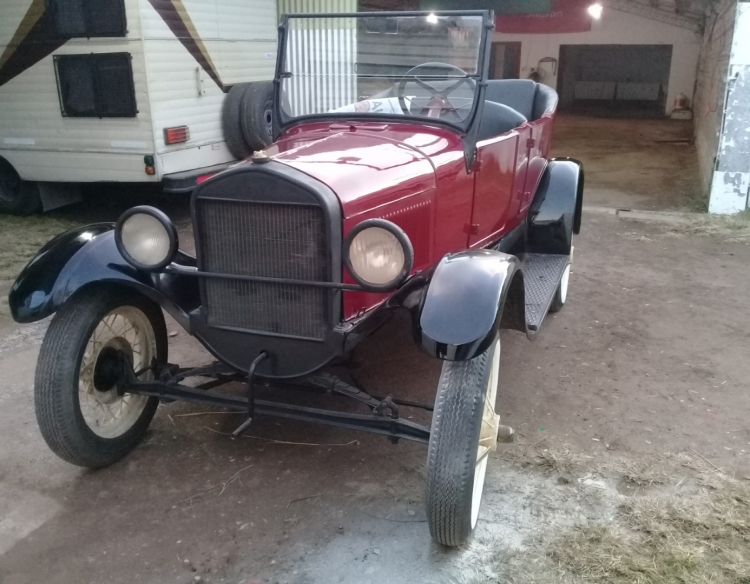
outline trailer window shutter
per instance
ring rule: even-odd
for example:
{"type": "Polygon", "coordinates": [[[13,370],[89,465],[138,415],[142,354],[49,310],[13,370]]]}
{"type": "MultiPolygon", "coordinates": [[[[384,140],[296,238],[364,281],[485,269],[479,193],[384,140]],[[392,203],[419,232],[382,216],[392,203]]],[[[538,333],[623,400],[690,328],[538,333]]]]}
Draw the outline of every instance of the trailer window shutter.
{"type": "Polygon", "coordinates": [[[84,16],[83,0],[53,0],[56,29],[58,35],[68,37],[85,36],[86,30],[86,24],[84,16]]]}
{"type": "Polygon", "coordinates": [[[86,7],[89,25],[89,29],[93,34],[88,36],[125,36],[126,30],[124,0],[84,0],[86,7]]]}
{"type": "Polygon", "coordinates": [[[136,109],[130,54],[120,54],[106,55],[97,55],[96,78],[96,83],[98,90],[100,116],[135,117],[136,109]]]}
{"type": "Polygon", "coordinates": [[[88,55],[77,56],[76,55],[55,57],[60,97],[63,115],[77,117],[96,116],[97,112],[96,98],[92,62],[88,55]]]}
{"type": "Polygon", "coordinates": [[[103,53],[83,55],[57,55],[54,59],[57,76],[62,115],[68,117],[136,117],[137,111],[130,53],[103,53]]]}
{"type": "Polygon", "coordinates": [[[57,35],[61,37],[87,37],[126,36],[126,24],[124,0],[48,0],[48,5],[53,15],[53,21],[57,35]]]}

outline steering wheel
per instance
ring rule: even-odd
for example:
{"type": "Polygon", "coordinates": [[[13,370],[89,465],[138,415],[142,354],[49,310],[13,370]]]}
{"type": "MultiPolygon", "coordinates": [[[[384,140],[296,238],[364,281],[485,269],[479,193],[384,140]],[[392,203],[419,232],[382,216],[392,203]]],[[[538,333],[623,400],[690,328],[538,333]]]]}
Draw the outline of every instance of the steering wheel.
{"type": "MultiPolygon", "coordinates": [[[[440,117],[443,112],[447,111],[452,113],[462,122],[463,118],[456,112],[464,106],[457,107],[450,102],[450,96],[463,85],[467,85],[472,94],[476,88],[476,83],[463,69],[451,64],[439,62],[431,62],[418,65],[407,71],[400,81],[397,88],[397,96],[400,107],[405,115],[413,115],[406,101],[406,89],[408,84],[412,82],[429,92],[429,99],[421,114],[435,118],[440,117]],[[462,76],[457,81],[442,88],[433,84],[436,80],[429,82],[423,78],[428,75],[432,77],[436,76],[435,70],[446,70],[446,77],[453,76],[457,73],[462,76]],[[429,74],[421,70],[430,70],[429,74]]],[[[438,82],[442,84],[451,80],[439,78],[438,82]]]]}

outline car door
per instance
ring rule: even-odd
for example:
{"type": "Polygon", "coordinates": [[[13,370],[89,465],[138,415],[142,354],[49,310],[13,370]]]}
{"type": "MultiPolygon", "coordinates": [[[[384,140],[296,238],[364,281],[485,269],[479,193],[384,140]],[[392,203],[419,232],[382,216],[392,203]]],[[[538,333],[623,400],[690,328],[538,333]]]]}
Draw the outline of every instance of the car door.
{"type": "Polygon", "coordinates": [[[517,224],[519,212],[524,203],[526,170],[528,162],[528,152],[526,144],[530,131],[528,127],[522,127],[502,136],[488,139],[477,144],[477,160],[475,173],[474,200],[469,237],[469,247],[483,247],[492,242],[517,224]]]}
{"type": "Polygon", "coordinates": [[[525,199],[522,213],[530,206],[537,187],[546,168],[547,164],[547,155],[551,120],[543,119],[530,123],[528,172],[525,181],[525,199]]]}

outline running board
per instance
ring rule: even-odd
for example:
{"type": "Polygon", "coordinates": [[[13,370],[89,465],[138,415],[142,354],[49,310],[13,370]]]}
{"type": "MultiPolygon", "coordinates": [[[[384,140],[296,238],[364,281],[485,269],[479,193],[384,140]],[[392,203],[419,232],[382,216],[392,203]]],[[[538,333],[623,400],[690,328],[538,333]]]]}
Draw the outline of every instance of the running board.
{"type": "Polygon", "coordinates": [[[568,255],[534,254],[526,254],[522,267],[524,277],[526,322],[528,330],[533,333],[537,332],[549,310],[569,259],[568,255]]]}

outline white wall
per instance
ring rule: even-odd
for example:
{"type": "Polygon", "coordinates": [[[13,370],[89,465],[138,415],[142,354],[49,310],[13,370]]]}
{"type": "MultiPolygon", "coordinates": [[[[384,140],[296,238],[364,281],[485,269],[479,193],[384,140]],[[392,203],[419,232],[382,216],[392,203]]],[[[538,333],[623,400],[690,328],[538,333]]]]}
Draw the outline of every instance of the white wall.
{"type": "Polygon", "coordinates": [[[718,151],[712,180],[708,211],[712,213],[726,214],[744,212],[748,207],[748,196],[750,192],[750,2],[740,2],[732,9],[736,10],[725,94],[721,102],[722,120],[718,144],[718,151]]]}
{"type": "MultiPolygon", "coordinates": [[[[680,92],[690,97],[694,90],[697,64],[701,45],[701,38],[692,31],[609,8],[605,8],[601,19],[593,22],[591,31],[581,33],[547,34],[512,34],[495,32],[494,41],[521,42],[521,77],[525,79],[542,58],[547,57],[560,58],[560,45],[603,44],[633,44],[646,45],[667,44],[673,46],[672,60],[667,99],[667,113],[671,112],[675,98],[680,92]]],[[[557,76],[552,74],[550,63],[543,66],[548,72],[544,82],[553,87],[557,88],[557,76]]]]}

